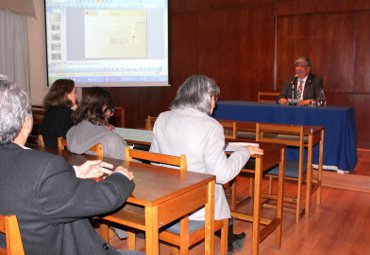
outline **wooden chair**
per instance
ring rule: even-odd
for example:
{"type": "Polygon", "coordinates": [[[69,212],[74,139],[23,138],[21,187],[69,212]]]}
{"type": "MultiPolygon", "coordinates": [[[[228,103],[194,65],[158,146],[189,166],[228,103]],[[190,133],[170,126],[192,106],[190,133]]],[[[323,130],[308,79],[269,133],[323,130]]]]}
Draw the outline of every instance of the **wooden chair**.
{"type": "Polygon", "coordinates": [[[3,216],[5,215],[0,215],[0,233],[2,233],[5,235],[6,243],[6,248],[0,248],[0,254],[15,255],[23,255],[25,254],[21,237],[21,235],[18,223],[17,218],[15,215],[3,216]]]}
{"type": "Polygon", "coordinates": [[[42,125],[43,121],[44,118],[46,114],[46,110],[42,107],[44,106],[36,105],[32,105],[31,111],[32,110],[33,121],[34,126],[42,125]]]}
{"type": "Polygon", "coordinates": [[[114,126],[117,127],[125,127],[125,112],[123,107],[116,107],[115,106],[113,115],[109,118],[109,123],[114,126]]]}
{"type": "Polygon", "coordinates": [[[158,117],[153,117],[149,115],[148,115],[145,120],[145,129],[148,130],[153,130],[153,127],[155,122],[157,118],[158,117]]]}
{"type": "Polygon", "coordinates": [[[43,137],[40,133],[38,136],[38,143],[39,145],[44,147],[45,145],[43,137]]]}
{"type": "Polygon", "coordinates": [[[256,139],[256,127],[255,122],[237,121],[237,138],[240,138],[244,140],[249,140],[253,143],[256,139]]]}
{"type": "Polygon", "coordinates": [[[257,101],[259,102],[276,103],[276,101],[280,93],[276,91],[265,92],[263,91],[259,91],[257,101]]]}
{"type": "Polygon", "coordinates": [[[235,121],[220,120],[219,123],[223,126],[224,130],[225,139],[234,140],[237,138],[237,122],[235,121]]]}
{"type": "MultiPolygon", "coordinates": [[[[103,150],[103,145],[100,143],[99,143],[95,145],[90,147],[89,150],[95,152],[97,157],[102,158],[103,158],[104,155],[103,150]]],[[[67,141],[66,139],[62,137],[58,137],[57,142],[58,150],[62,151],[66,149],[68,146],[67,141]]]]}
{"type": "MultiPolygon", "coordinates": [[[[296,220],[297,224],[305,209],[301,209],[302,199],[301,200],[302,187],[306,170],[304,163],[304,133],[302,125],[288,125],[278,124],[256,123],[256,140],[259,142],[263,142],[283,144],[299,148],[299,157],[298,161],[286,161],[285,170],[285,175],[284,179],[297,182],[297,193],[295,197],[284,197],[284,201],[296,204],[295,205],[296,220]]],[[[266,174],[269,178],[269,190],[265,197],[275,199],[276,195],[272,195],[272,178],[277,177],[278,171],[277,167],[275,167],[266,174]]]]}
{"type": "MultiPolygon", "coordinates": [[[[188,254],[189,248],[205,238],[205,230],[204,226],[192,231],[189,230],[189,217],[185,217],[180,220],[180,229],[179,233],[171,231],[167,229],[159,233],[159,239],[176,247],[180,248],[180,254],[188,254]]],[[[130,149],[129,147],[126,147],[125,155],[127,164],[134,159],[142,160],[179,167],[182,174],[186,174],[187,168],[185,155],[178,156],[174,156],[143,151],[130,149]]],[[[138,230],[145,230],[145,220],[144,218],[145,214],[143,210],[137,210],[137,208],[132,208],[128,203],[119,213],[122,218],[126,219],[125,225],[138,230]],[[140,222],[138,225],[138,218],[141,218],[140,222]],[[137,223],[130,222],[131,219],[137,223]]],[[[221,255],[227,254],[228,219],[222,220],[215,221],[214,226],[215,231],[221,230],[221,255]]],[[[127,231],[127,241],[129,250],[135,249],[136,237],[133,232],[127,231]]],[[[114,215],[110,215],[103,218],[107,221],[117,222],[120,220],[114,218],[114,215]]],[[[177,248],[172,252],[176,254],[178,253],[177,248]]]]}
{"type": "Polygon", "coordinates": [[[29,144],[40,145],[38,135],[41,134],[42,125],[44,117],[45,117],[46,111],[41,105],[32,105],[32,106],[33,126],[30,134],[27,139],[26,143],[29,144]]]}

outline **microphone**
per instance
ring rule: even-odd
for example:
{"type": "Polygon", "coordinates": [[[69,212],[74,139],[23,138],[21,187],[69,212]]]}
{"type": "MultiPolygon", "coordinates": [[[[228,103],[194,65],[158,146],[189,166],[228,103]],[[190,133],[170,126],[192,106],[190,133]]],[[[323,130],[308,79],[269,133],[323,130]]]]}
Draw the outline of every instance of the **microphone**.
{"type": "Polygon", "coordinates": [[[294,99],[296,98],[296,90],[298,79],[297,75],[295,75],[294,79],[292,79],[290,83],[291,87],[291,98],[294,99]]]}

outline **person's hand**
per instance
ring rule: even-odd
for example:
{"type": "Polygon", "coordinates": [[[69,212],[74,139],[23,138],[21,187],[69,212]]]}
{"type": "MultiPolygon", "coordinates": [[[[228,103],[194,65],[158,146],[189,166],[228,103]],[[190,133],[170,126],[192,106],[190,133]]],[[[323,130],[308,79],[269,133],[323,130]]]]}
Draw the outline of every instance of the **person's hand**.
{"type": "Polygon", "coordinates": [[[114,131],[115,127],[113,125],[109,124],[105,126],[109,131],[114,131]]]}
{"type": "Polygon", "coordinates": [[[313,100],[309,99],[307,100],[302,100],[297,102],[297,105],[307,105],[311,104],[311,101],[313,100]]]}
{"type": "Polygon", "coordinates": [[[109,169],[113,169],[113,165],[105,162],[103,162],[100,160],[88,160],[83,164],[77,167],[79,174],[79,178],[84,179],[88,179],[99,178],[103,176],[104,174],[109,175],[110,175],[114,172],[109,169]]]}
{"type": "Polygon", "coordinates": [[[260,148],[256,146],[249,145],[247,146],[246,146],[249,151],[251,155],[263,155],[264,153],[264,151],[260,148]]]}
{"type": "Polygon", "coordinates": [[[288,104],[288,100],[285,98],[280,98],[278,102],[279,104],[286,105],[288,104]]]}
{"type": "Polygon", "coordinates": [[[127,178],[131,181],[134,177],[133,173],[129,171],[125,168],[122,166],[118,166],[115,170],[115,172],[121,172],[125,174],[127,178]]]}

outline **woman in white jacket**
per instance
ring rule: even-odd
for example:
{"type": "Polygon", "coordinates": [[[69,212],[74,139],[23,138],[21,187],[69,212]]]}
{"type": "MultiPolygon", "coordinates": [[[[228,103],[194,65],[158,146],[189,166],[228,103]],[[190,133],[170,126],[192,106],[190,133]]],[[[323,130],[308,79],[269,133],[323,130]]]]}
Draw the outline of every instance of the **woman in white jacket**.
{"type": "MultiPolygon", "coordinates": [[[[227,157],[224,151],[225,141],[223,128],[218,121],[210,117],[216,104],[217,98],[220,94],[220,90],[214,80],[202,75],[193,75],[186,80],[178,89],[177,94],[170,107],[171,110],[160,114],[157,119],[154,126],[154,136],[150,151],[160,153],[174,155],[186,154],[188,171],[216,175],[215,200],[215,218],[216,220],[229,218],[229,254],[233,254],[233,249],[240,249],[245,239],[245,233],[237,235],[233,234],[233,221],[231,217],[230,210],[222,185],[230,181],[236,177],[249,158],[251,154],[263,154],[262,150],[256,147],[249,146],[240,148],[227,157]]],[[[190,221],[204,221],[205,212],[204,208],[190,215],[190,221]]]]}

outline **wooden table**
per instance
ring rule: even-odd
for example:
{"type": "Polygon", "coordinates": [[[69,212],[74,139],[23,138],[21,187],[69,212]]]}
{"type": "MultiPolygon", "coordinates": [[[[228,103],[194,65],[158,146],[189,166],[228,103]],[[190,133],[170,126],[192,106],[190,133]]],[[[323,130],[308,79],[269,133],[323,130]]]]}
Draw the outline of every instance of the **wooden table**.
{"type": "MultiPolygon", "coordinates": [[[[184,216],[197,209],[205,206],[206,213],[205,220],[205,254],[209,255],[214,254],[214,195],[215,177],[211,175],[207,175],[188,171],[184,174],[180,174],[180,171],[168,168],[133,162],[126,163],[122,160],[113,159],[104,157],[104,161],[113,164],[115,167],[119,165],[125,165],[134,175],[135,189],[127,201],[131,205],[144,209],[145,216],[141,215],[134,221],[130,221],[124,218],[120,218],[120,210],[103,218],[108,221],[117,220],[113,221],[127,226],[132,226],[132,224],[142,224],[145,232],[146,250],[147,255],[159,255],[159,245],[158,232],[159,228],[184,216]]],[[[88,159],[94,159],[97,157],[90,155],[79,155],[64,151],[60,152],[55,149],[44,149],[38,146],[28,146],[36,149],[58,154],[65,158],[70,165],[80,165],[88,159]]],[[[108,228],[103,226],[103,236],[106,237],[108,228]]]]}
{"type": "Polygon", "coordinates": [[[116,133],[126,140],[128,144],[139,145],[147,146],[150,147],[154,135],[152,130],[137,129],[125,128],[115,128],[114,131],[116,133]]]}
{"type": "Polygon", "coordinates": [[[252,215],[235,210],[235,206],[232,204],[232,215],[234,218],[253,222],[252,233],[252,254],[255,255],[259,254],[259,243],[262,241],[275,230],[275,242],[277,247],[280,248],[281,244],[282,226],[283,202],[283,186],[284,180],[285,158],[285,151],[286,147],[285,145],[264,143],[259,143],[260,147],[264,150],[264,155],[256,155],[252,156],[255,160],[255,169],[243,169],[242,172],[246,172],[254,174],[254,182],[253,213],[252,215]],[[275,218],[261,218],[261,183],[263,172],[278,164],[279,164],[278,189],[276,212],[275,218]],[[261,224],[266,226],[261,231],[260,227],[261,224]]]}
{"type": "MultiPolygon", "coordinates": [[[[330,166],[333,171],[339,169],[349,171],[353,171],[357,162],[356,125],[355,112],[353,107],[339,106],[314,107],[294,106],[242,101],[219,101],[217,103],[217,108],[214,112],[214,117],[218,120],[229,120],[253,122],[283,124],[311,126],[319,126],[325,128],[325,147],[323,163],[324,168],[330,166]]],[[[317,165],[319,160],[316,153],[312,159],[317,165]]]]}

